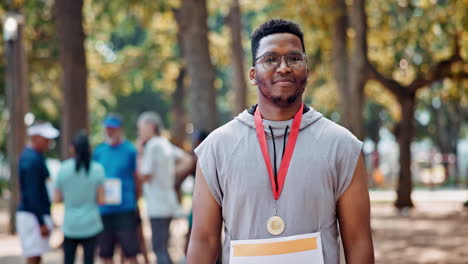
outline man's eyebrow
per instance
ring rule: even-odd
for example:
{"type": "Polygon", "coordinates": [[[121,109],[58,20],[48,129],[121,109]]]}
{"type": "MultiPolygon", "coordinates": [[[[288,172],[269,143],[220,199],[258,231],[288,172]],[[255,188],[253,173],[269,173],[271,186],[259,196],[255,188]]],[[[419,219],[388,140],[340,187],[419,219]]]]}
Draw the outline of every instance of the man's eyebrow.
{"type": "Polygon", "coordinates": [[[254,60],[255,61],[257,61],[263,57],[269,55],[273,55],[278,53],[272,52],[266,52],[262,54],[257,56],[254,60]]]}
{"type": "Polygon", "coordinates": [[[276,55],[279,53],[273,52],[266,52],[261,55],[257,57],[259,58],[266,55],[276,55]]]}
{"type": "MultiPolygon", "coordinates": [[[[268,55],[282,55],[276,52],[270,51],[269,51],[267,52],[266,52],[256,57],[255,60],[256,61],[261,58],[268,55]]],[[[290,51],[284,54],[300,53],[305,53],[301,50],[293,50],[291,51],[290,51]]]]}
{"type": "MultiPolygon", "coordinates": [[[[258,56],[258,58],[266,55],[281,55],[280,53],[269,51],[270,52],[266,52],[261,55],[258,56]]],[[[303,53],[303,51],[301,50],[294,50],[290,51],[284,54],[299,53],[303,53]]]]}

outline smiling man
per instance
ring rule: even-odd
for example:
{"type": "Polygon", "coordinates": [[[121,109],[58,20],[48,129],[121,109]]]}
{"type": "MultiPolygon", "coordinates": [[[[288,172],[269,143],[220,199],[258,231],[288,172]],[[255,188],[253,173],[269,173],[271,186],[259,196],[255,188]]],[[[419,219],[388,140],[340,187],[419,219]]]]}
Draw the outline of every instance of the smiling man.
{"type": "Polygon", "coordinates": [[[198,162],[194,199],[194,220],[188,255],[188,264],[214,263],[220,238],[222,222],[225,228],[225,239],[223,247],[223,263],[239,264],[248,263],[328,263],[339,263],[339,233],[342,239],[347,263],[374,263],[370,226],[369,199],[365,169],[361,153],[362,145],[349,131],[327,119],[321,114],[303,103],[302,97],[309,75],[302,32],[295,23],[279,19],[266,22],[255,31],[252,37],[253,66],[250,70],[250,82],[258,87],[258,104],[243,112],[232,121],[213,132],[196,150],[198,162]]]}

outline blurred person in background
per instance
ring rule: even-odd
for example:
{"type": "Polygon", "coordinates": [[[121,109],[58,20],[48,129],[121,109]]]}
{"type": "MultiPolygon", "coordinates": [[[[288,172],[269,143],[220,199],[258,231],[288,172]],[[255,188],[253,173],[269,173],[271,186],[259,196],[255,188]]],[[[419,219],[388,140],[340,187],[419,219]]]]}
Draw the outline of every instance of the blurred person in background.
{"type": "Polygon", "coordinates": [[[46,181],[49,176],[49,171],[46,165],[44,156],[44,152],[48,151],[51,141],[59,136],[59,131],[53,127],[50,123],[42,123],[38,122],[27,129],[27,134],[29,138],[29,142],[19,158],[19,182],[20,200],[16,215],[16,221],[17,231],[20,238],[22,249],[22,253],[27,259],[27,264],[36,264],[41,263],[41,255],[50,250],[49,243],[50,232],[53,228],[53,224],[50,215],[50,202],[46,186],[46,181]]]}
{"type": "MultiPolygon", "coordinates": [[[[180,189],[180,187],[187,177],[191,176],[195,177],[196,169],[197,158],[195,153],[193,150],[200,145],[203,141],[208,135],[208,132],[196,130],[192,135],[192,152],[190,153],[192,157],[192,163],[185,168],[181,168],[176,171],[176,189],[180,189]]],[[[192,222],[193,212],[191,209],[188,219],[188,231],[186,237],[186,242],[184,252],[187,253],[188,245],[189,240],[192,227],[192,222]]]]}
{"type": "Polygon", "coordinates": [[[161,118],[157,113],[151,112],[144,112],[139,117],[137,122],[138,132],[138,140],[140,148],[139,153],[140,157],[139,174],[140,179],[144,182],[143,187],[143,191],[146,204],[147,214],[150,219],[152,234],[152,243],[153,249],[157,257],[157,264],[168,264],[172,262],[168,252],[169,228],[172,219],[179,214],[180,208],[175,189],[175,177],[176,163],[183,167],[191,166],[192,162],[191,157],[182,150],[172,144],[165,138],[161,134],[164,127],[161,118]]]}
{"type": "Polygon", "coordinates": [[[94,151],[93,159],[98,162],[104,167],[106,179],[104,183],[105,195],[105,205],[99,206],[104,228],[99,243],[99,252],[100,256],[103,260],[104,264],[113,263],[114,250],[117,243],[119,244],[127,261],[132,264],[137,262],[137,254],[139,253],[140,247],[138,240],[136,211],[137,209],[137,195],[136,164],[137,152],[134,146],[124,138],[122,118],[116,114],[110,114],[104,119],[105,134],[106,138],[105,142],[97,146],[94,151]]]}
{"type": "MultiPolygon", "coordinates": [[[[192,158],[192,162],[191,166],[178,168],[176,172],[177,178],[176,186],[181,186],[184,181],[187,177],[191,175],[195,177],[196,173],[197,157],[194,151],[204,140],[208,137],[209,133],[205,131],[201,130],[196,130],[192,135],[192,150],[191,154],[192,158]]],[[[185,254],[187,254],[193,223],[193,210],[191,209],[187,219],[188,221],[188,230],[186,236],[185,246],[184,250],[185,254]]],[[[220,244],[216,264],[222,264],[222,244],[220,244]]]]}
{"type": "Polygon", "coordinates": [[[98,163],[91,160],[91,152],[88,137],[83,130],[73,138],[70,153],[74,157],[63,162],[57,176],[55,187],[55,192],[54,199],[56,203],[64,202],[65,212],[62,229],[64,234],[63,251],[64,249],[64,264],[75,264],[76,250],[79,244],[83,247],[84,257],[84,264],[93,264],[97,244],[99,235],[103,229],[101,218],[99,211],[99,204],[104,204],[104,188],[103,186],[105,178],[104,168],[98,163]]]}

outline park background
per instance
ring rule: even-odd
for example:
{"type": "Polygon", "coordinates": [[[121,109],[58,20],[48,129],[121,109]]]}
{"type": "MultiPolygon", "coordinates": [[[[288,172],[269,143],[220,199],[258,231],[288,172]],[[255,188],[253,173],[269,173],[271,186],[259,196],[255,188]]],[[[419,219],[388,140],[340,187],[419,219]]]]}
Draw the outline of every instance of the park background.
{"type": "MultiPolygon", "coordinates": [[[[364,152],[368,169],[372,203],[372,221],[377,263],[468,263],[468,213],[462,203],[468,199],[468,12],[468,0],[255,0],[0,0],[3,40],[0,50],[0,179],[0,262],[18,263],[19,246],[12,223],[18,195],[16,177],[17,158],[25,142],[24,128],[38,119],[52,122],[62,133],[54,149],[47,153],[52,172],[59,166],[58,161],[68,157],[68,147],[72,135],[84,127],[90,131],[93,146],[103,140],[102,120],[108,112],[117,112],[124,116],[127,139],[136,140],[136,118],[141,112],[149,110],[160,113],[168,130],[164,133],[173,143],[190,151],[190,135],[196,130],[210,131],[227,122],[256,101],[257,88],[248,84],[247,73],[251,66],[250,37],[254,29],[269,18],[284,18],[297,22],[304,32],[306,52],[311,73],[304,100],[332,120],[348,128],[365,143],[364,152]]],[[[181,250],[186,223],[182,219],[173,225],[173,256],[183,262],[181,250]]],[[[50,254],[50,264],[57,260],[57,252],[50,254]]],[[[60,216],[59,205],[53,209],[60,216]]]]}

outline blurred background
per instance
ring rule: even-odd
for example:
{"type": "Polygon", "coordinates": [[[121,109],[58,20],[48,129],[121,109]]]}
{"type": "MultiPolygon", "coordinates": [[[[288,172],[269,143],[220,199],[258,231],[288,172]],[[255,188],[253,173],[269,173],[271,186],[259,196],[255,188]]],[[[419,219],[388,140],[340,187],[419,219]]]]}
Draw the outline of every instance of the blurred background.
{"type": "MultiPolygon", "coordinates": [[[[93,145],[103,140],[102,121],[107,112],[118,112],[124,117],[126,137],[132,141],[136,139],[136,119],[141,112],[151,110],[160,113],[167,128],[165,134],[176,145],[190,151],[190,135],[197,130],[211,131],[230,120],[240,112],[256,102],[257,88],[248,85],[248,71],[251,65],[250,36],[256,27],[270,18],[282,18],[295,21],[302,27],[311,75],[304,100],[330,119],[350,129],[359,139],[363,140],[372,202],[372,223],[377,263],[468,263],[468,210],[462,206],[468,198],[468,0],[287,0],[109,0],[0,0],[3,40],[0,50],[0,188],[0,263],[20,263],[20,244],[14,234],[13,217],[17,202],[16,161],[25,142],[25,128],[36,120],[50,121],[61,130],[61,136],[47,156],[52,174],[56,171],[60,160],[67,157],[71,136],[84,127],[89,129],[93,145]]],[[[186,225],[182,219],[171,227],[173,234],[171,241],[173,258],[183,262],[183,242],[186,225]]],[[[45,256],[46,263],[59,263],[60,250],[45,256]]],[[[192,189],[187,187],[187,198],[192,189]]]]}

